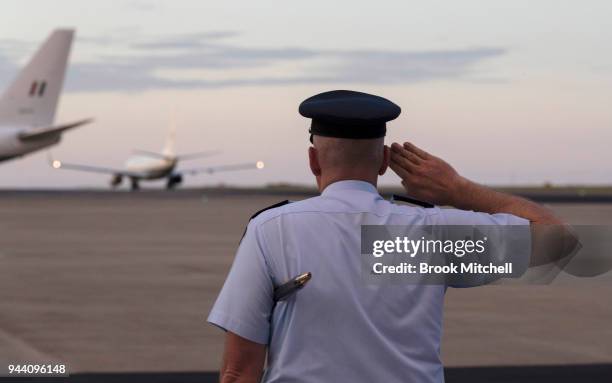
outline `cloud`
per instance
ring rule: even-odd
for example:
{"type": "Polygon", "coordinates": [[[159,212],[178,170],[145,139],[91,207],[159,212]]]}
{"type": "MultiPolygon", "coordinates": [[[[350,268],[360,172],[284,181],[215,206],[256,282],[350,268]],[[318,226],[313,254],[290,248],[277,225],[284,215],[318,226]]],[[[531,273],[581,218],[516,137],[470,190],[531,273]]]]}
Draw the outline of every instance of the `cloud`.
{"type": "Polygon", "coordinates": [[[143,41],[130,44],[131,48],[148,50],[149,49],[186,49],[201,48],[206,46],[212,42],[219,40],[238,36],[240,34],[236,31],[230,31],[220,30],[218,31],[213,31],[180,35],[169,37],[164,37],[153,40],[150,39],[143,41]]]}
{"type": "Polygon", "coordinates": [[[127,3],[127,7],[128,9],[132,9],[137,11],[148,12],[155,10],[159,7],[159,4],[154,4],[151,0],[147,1],[138,1],[134,0],[127,3]]]}
{"type": "MultiPolygon", "coordinates": [[[[369,84],[407,84],[426,81],[445,80],[480,80],[475,66],[485,61],[504,55],[506,51],[501,48],[475,48],[429,51],[353,50],[321,50],[296,47],[248,47],[231,43],[240,34],[233,31],[221,30],[154,38],[135,37],[136,41],[125,43],[123,38],[109,36],[80,38],[90,48],[94,45],[95,57],[85,62],[73,60],[67,78],[66,87],[68,91],[90,92],[105,91],[137,91],[172,88],[181,89],[308,84],[348,84],[352,83],[369,84]]],[[[0,80],[15,64],[0,57],[0,80]]]]}
{"type": "Polygon", "coordinates": [[[339,58],[339,63],[333,70],[337,77],[343,82],[359,82],[392,84],[397,83],[410,83],[443,79],[464,79],[473,74],[472,70],[475,65],[487,59],[503,55],[505,50],[498,48],[472,48],[474,49],[435,51],[408,52],[390,51],[373,51],[369,50],[340,52],[334,54],[339,58]]]}

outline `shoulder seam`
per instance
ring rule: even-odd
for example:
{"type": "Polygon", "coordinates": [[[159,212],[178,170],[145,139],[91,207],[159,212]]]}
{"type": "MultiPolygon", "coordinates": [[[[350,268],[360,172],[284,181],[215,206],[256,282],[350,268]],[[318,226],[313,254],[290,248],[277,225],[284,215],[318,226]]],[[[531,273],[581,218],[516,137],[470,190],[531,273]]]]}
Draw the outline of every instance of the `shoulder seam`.
{"type": "MultiPolygon", "coordinates": [[[[371,214],[376,216],[381,217],[385,216],[385,214],[379,214],[369,211],[364,211],[342,212],[332,211],[310,210],[303,210],[305,211],[291,212],[284,212],[278,215],[275,215],[264,220],[258,223],[258,225],[263,225],[270,221],[278,218],[284,215],[288,215],[308,213],[313,213],[336,214],[371,214]]],[[[404,215],[409,216],[416,215],[418,214],[408,214],[393,212],[387,215],[404,215]]],[[[428,216],[438,215],[437,209],[435,212],[429,212],[428,216]]]]}

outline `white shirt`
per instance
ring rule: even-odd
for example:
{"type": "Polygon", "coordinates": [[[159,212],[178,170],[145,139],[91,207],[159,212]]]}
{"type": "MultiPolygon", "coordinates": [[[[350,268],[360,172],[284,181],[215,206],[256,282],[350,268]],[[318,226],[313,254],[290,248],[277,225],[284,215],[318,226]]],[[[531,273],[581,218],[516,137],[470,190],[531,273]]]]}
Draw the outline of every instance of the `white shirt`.
{"type": "MultiPolygon", "coordinates": [[[[384,200],[373,185],[360,181],[341,181],[329,185],[319,196],[265,211],[250,221],[226,281],[208,318],[209,322],[252,341],[268,345],[268,362],[263,382],[438,382],[444,381],[440,352],[445,285],[389,285],[365,284],[361,277],[360,248],[360,225],[529,225],[527,220],[508,214],[488,214],[462,210],[400,206],[384,200]],[[273,288],[304,272],[312,272],[312,280],[287,301],[273,303],[273,288]]],[[[530,257],[527,249],[524,254],[516,256],[530,257]]]]}

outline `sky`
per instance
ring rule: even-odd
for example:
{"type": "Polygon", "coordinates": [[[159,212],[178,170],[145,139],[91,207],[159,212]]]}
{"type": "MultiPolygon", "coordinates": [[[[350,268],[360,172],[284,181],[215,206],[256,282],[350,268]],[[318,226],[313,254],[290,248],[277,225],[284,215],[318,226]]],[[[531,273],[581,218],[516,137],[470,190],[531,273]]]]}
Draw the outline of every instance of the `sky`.
{"type": "MultiPolygon", "coordinates": [[[[0,13],[0,89],[4,89],[49,33],[57,27],[75,28],[77,32],[56,123],[94,116],[96,122],[65,134],[60,145],[51,149],[53,156],[65,161],[120,168],[133,149],[161,150],[171,121],[176,120],[178,152],[221,150],[218,156],[181,163],[178,169],[259,160],[266,161],[265,170],[202,175],[186,178],[186,185],[263,185],[273,183],[314,184],[307,165],[308,121],[296,112],[301,100],[332,88],[358,90],[383,96],[402,106],[402,116],[388,124],[387,142],[408,140],[451,163],[460,173],[476,181],[489,184],[612,184],[610,144],[612,140],[612,51],[608,47],[612,38],[611,1],[489,1],[485,0],[441,1],[257,1],[211,2],[199,0],[52,1],[5,0],[0,13]]],[[[109,179],[103,175],[51,170],[46,163],[46,151],[0,165],[0,187],[37,188],[106,187],[109,179]]],[[[389,172],[380,183],[398,186],[398,178],[389,172]]]]}

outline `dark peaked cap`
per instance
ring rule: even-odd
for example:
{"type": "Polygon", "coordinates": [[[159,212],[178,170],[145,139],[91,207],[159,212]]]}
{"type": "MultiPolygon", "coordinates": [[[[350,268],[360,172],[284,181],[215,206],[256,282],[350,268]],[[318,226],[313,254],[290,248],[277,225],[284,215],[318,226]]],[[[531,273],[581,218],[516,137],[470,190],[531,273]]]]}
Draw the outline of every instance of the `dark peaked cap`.
{"type": "Polygon", "coordinates": [[[359,139],[366,139],[382,137],[386,135],[386,122],[397,118],[401,112],[401,108],[392,102],[382,97],[360,92],[345,90],[336,90],[318,94],[303,101],[299,107],[299,113],[303,116],[312,119],[310,131],[311,135],[310,139],[312,143],[312,135],[331,137],[359,139]]]}

